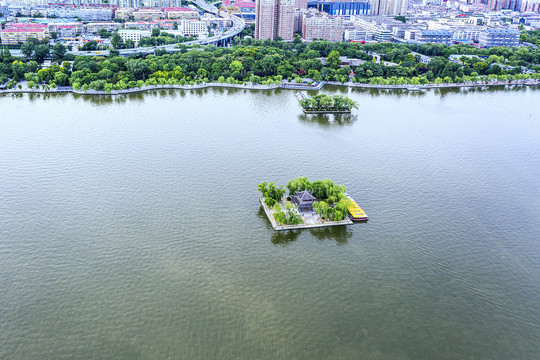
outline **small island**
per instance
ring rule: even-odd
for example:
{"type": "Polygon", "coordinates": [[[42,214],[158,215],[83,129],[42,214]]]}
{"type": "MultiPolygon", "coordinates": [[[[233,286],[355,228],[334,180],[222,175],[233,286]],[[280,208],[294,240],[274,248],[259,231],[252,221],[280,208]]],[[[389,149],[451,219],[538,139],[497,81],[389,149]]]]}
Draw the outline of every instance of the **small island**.
{"type": "Polygon", "coordinates": [[[296,95],[304,113],[309,114],[314,114],[333,113],[338,114],[351,113],[352,108],[358,108],[357,103],[352,99],[339,95],[330,96],[325,94],[319,94],[313,97],[309,97],[303,93],[298,93],[296,95]]]}
{"type": "Polygon", "coordinates": [[[305,177],[300,177],[289,181],[285,187],[270,183],[264,182],[258,185],[258,190],[262,195],[260,202],[275,231],[282,230],[353,224],[352,220],[358,220],[363,221],[367,220],[367,215],[363,211],[346,192],[346,188],[341,185],[337,185],[331,180],[327,179],[311,182],[305,177]]]}

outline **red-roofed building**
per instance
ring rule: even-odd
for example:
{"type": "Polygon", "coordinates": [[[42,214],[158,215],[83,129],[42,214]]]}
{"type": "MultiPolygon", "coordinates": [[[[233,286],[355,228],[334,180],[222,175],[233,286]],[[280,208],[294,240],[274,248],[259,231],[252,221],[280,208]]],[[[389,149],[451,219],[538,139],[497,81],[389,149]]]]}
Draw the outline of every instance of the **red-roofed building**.
{"type": "Polygon", "coordinates": [[[10,24],[6,24],[6,28],[0,31],[0,37],[3,45],[15,45],[27,42],[29,38],[35,38],[40,41],[47,39],[49,37],[49,33],[47,25],[43,24],[29,23],[12,23],[10,24]]]}
{"type": "Polygon", "coordinates": [[[75,38],[77,34],[77,27],[73,25],[61,25],[59,26],[58,27],[58,38],[64,39],[69,38],[75,38]]]}
{"type": "Polygon", "coordinates": [[[167,19],[198,19],[200,14],[196,11],[190,8],[182,7],[175,7],[173,8],[162,8],[162,10],[165,14],[167,19]]]}
{"type": "Polygon", "coordinates": [[[126,29],[129,29],[134,28],[140,30],[152,30],[152,29],[160,27],[158,23],[156,22],[145,22],[139,21],[141,22],[126,22],[124,25],[126,29]]]}
{"type": "Polygon", "coordinates": [[[139,21],[154,21],[158,19],[162,19],[166,17],[165,12],[160,9],[150,8],[140,8],[133,12],[133,14],[134,20],[139,21]]]}

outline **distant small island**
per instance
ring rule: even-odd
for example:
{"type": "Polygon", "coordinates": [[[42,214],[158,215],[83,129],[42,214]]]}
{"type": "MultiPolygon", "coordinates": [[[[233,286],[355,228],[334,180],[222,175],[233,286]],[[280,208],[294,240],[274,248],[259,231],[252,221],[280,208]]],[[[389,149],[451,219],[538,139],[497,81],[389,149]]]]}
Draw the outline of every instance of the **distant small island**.
{"type": "Polygon", "coordinates": [[[274,183],[264,182],[258,185],[258,190],[262,195],[260,202],[275,230],[281,230],[352,224],[351,219],[367,221],[367,216],[363,211],[346,192],[345,186],[336,184],[331,180],[327,179],[310,182],[307,177],[300,177],[289,181],[285,188],[274,183]],[[358,218],[358,214],[363,215],[358,218]]]}
{"type": "Polygon", "coordinates": [[[309,97],[302,93],[300,95],[296,94],[299,98],[299,102],[302,107],[304,113],[308,114],[327,113],[350,113],[353,108],[358,108],[357,102],[349,98],[339,95],[330,96],[325,94],[319,94],[313,97],[309,97]]]}

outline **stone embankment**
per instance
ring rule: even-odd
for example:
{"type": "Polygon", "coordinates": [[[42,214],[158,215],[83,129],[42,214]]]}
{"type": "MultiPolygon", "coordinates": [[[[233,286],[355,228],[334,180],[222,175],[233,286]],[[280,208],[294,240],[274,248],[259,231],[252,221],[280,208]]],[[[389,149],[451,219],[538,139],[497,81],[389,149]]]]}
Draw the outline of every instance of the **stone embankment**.
{"type": "Polygon", "coordinates": [[[536,79],[528,79],[524,80],[504,81],[483,81],[463,83],[451,83],[416,85],[377,85],[347,82],[345,83],[331,81],[327,82],[322,82],[316,87],[307,85],[303,88],[301,85],[291,86],[291,83],[287,83],[267,85],[257,84],[240,84],[218,83],[208,83],[189,85],[156,85],[144,86],[140,88],[134,88],[123,90],[114,90],[109,92],[94,90],[83,91],[81,90],[75,90],[71,87],[64,87],[51,89],[47,90],[41,89],[28,88],[25,83],[20,83],[23,85],[21,89],[16,88],[14,89],[0,90],[0,94],[33,93],[63,93],[70,92],[83,95],[117,95],[141,92],[152,90],[173,89],[191,90],[209,88],[231,88],[255,90],[289,89],[300,90],[319,90],[325,85],[343,86],[353,88],[380,89],[407,89],[413,87],[420,89],[449,88],[464,87],[481,87],[515,85],[522,85],[535,86],[540,85],[540,80],[536,79]]]}
{"type": "Polygon", "coordinates": [[[495,80],[493,81],[483,81],[460,83],[443,83],[439,84],[433,83],[422,85],[414,85],[410,84],[398,85],[381,85],[347,82],[349,83],[344,83],[332,81],[326,82],[326,84],[338,86],[344,86],[354,88],[384,89],[407,89],[413,87],[421,89],[443,88],[466,87],[500,86],[511,85],[527,85],[531,86],[540,85],[540,80],[536,79],[523,79],[525,80],[502,81],[495,80]]]}

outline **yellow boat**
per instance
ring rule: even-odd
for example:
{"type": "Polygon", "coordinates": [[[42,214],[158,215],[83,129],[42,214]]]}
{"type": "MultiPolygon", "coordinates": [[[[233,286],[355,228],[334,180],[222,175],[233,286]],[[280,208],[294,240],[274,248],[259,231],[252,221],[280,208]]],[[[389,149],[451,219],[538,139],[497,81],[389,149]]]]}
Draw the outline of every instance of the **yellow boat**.
{"type": "Polygon", "coordinates": [[[365,221],[369,220],[367,215],[350,196],[348,196],[352,203],[348,210],[349,214],[349,218],[353,221],[365,221]]]}

